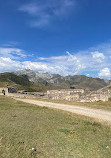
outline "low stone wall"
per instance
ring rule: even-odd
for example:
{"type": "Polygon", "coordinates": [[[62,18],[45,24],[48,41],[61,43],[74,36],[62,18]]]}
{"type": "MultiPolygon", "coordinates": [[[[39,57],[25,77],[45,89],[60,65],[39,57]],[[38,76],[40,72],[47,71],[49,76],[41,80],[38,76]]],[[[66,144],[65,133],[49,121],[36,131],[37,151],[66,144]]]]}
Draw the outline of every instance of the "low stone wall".
{"type": "Polygon", "coordinates": [[[8,93],[7,97],[8,96],[18,98],[37,98],[34,96],[32,96],[25,94],[12,93],[8,93]]]}
{"type": "Polygon", "coordinates": [[[41,98],[39,97],[43,98],[47,98],[46,95],[46,93],[32,92],[25,92],[27,93],[22,94],[24,93],[8,93],[8,96],[19,98],[41,98]]]}

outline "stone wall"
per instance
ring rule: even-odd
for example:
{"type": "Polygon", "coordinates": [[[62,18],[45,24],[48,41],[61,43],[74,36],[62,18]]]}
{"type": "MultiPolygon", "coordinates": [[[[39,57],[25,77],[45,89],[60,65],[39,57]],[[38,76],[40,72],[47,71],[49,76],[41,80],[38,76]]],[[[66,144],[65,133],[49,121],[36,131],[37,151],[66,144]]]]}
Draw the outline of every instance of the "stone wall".
{"type": "Polygon", "coordinates": [[[79,100],[77,101],[82,102],[88,102],[101,101],[108,101],[108,96],[104,94],[99,93],[101,94],[98,93],[91,93],[93,94],[88,94],[80,96],[79,100]]]}
{"type": "Polygon", "coordinates": [[[107,89],[104,88],[97,91],[99,93],[103,93],[109,97],[107,98],[111,98],[111,88],[105,88],[107,89]]]}
{"type": "Polygon", "coordinates": [[[82,89],[73,89],[75,90],[69,89],[62,89],[58,90],[48,90],[47,93],[47,97],[50,99],[55,99],[70,100],[77,100],[77,99],[79,96],[79,94],[83,94],[84,92],[84,90],[82,89]]]}
{"type": "Polygon", "coordinates": [[[6,90],[5,91],[6,96],[8,93],[8,88],[4,87],[0,87],[0,95],[3,95],[2,90],[6,90]]]}
{"type": "Polygon", "coordinates": [[[88,102],[101,101],[99,100],[104,101],[108,101],[108,98],[111,98],[111,89],[103,89],[96,91],[86,91],[82,89],[69,89],[53,90],[48,90],[47,93],[35,92],[19,91],[16,93],[9,93],[8,91],[9,89],[5,87],[0,87],[0,95],[3,95],[2,90],[5,90],[6,95],[14,97],[23,98],[46,98],[58,100],[66,100],[71,101],[84,102],[88,102]]]}
{"type": "Polygon", "coordinates": [[[38,98],[42,97],[43,98],[47,98],[47,94],[46,93],[38,92],[28,92],[24,90],[20,91],[18,91],[18,89],[14,87],[6,87],[8,88],[4,87],[0,87],[0,95],[3,95],[2,90],[5,90],[5,94],[8,96],[20,98],[37,98],[38,96],[38,98]]]}
{"type": "Polygon", "coordinates": [[[22,93],[22,90],[20,94],[20,91],[17,93],[8,93],[8,96],[19,98],[47,98],[47,97],[46,93],[34,92],[26,92],[22,93]]]}
{"type": "Polygon", "coordinates": [[[63,89],[61,90],[51,90],[47,91],[47,97],[50,99],[64,100],[73,101],[84,102],[88,102],[101,101],[99,100],[104,101],[108,101],[108,99],[111,95],[111,91],[106,90],[108,91],[104,92],[100,91],[86,91],[82,89],[77,89],[71,90],[67,89],[63,89]]]}
{"type": "Polygon", "coordinates": [[[18,88],[14,87],[8,87],[8,92],[11,93],[17,93],[18,92],[18,88]]]}
{"type": "Polygon", "coordinates": [[[73,101],[78,101],[79,99],[79,94],[75,94],[75,95],[66,96],[63,98],[64,100],[73,101]]]}
{"type": "Polygon", "coordinates": [[[51,95],[55,94],[53,95],[60,94],[65,94],[66,95],[67,94],[72,95],[70,94],[80,93],[84,93],[84,90],[82,89],[61,89],[59,90],[49,90],[47,91],[47,95],[51,95]]]}

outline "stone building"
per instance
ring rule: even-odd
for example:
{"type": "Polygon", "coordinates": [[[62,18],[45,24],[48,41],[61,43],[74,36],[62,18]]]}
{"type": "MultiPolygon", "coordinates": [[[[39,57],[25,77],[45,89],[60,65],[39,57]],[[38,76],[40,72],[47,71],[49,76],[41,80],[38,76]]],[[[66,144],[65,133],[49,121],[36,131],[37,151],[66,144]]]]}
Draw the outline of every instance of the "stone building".
{"type": "Polygon", "coordinates": [[[89,102],[102,101],[108,101],[108,96],[104,94],[98,93],[89,93],[91,94],[87,94],[80,96],[80,97],[78,101],[81,102],[89,102]]]}
{"type": "Polygon", "coordinates": [[[51,90],[47,91],[47,97],[50,99],[65,100],[71,101],[84,102],[88,102],[101,101],[99,100],[104,101],[108,101],[108,98],[111,97],[111,91],[108,91],[108,90],[104,92],[100,91],[86,91],[82,89],[63,89],[59,90],[51,90]]]}
{"type": "Polygon", "coordinates": [[[96,92],[103,93],[109,97],[107,98],[111,98],[111,88],[108,87],[100,89],[96,92]]]}
{"type": "Polygon", "coordinates": [[[18,92],[18,88],[14,87],[8,87],[8,92],[11,93],[17,93],[18,92]]]}
{"type": "Polygon", "coordinates": [[[62,99],[66,100],[71,101],[78,101],[80,97],[79,94],[76,94],[72,95],[66,96],[62,99]]]}
{"type": "Polygon", "coordinates": [[[3,95],[2,91],[4,90],[6,95],[11,96],[13,96],[23,98],[21,97],[30,98],[46,98],[58,100],[66,100],[70,101],[85,102],[103,101],[108,101],[109,98],[111,98],[111,88],[109,89],[105,88],[107,89],[101,89],[97,91],[92,91],[80,89],[68,89],[52,90],[48,90],[47,93],[37,92],[18,91],[18,89],[13,87],[0,87],[0,95],[3,95]]]}
{"type": "Polygon", "coordinates": [[[8,94],[8,88],[4,87],[0,87],[0,95],[3,95],[2,91],[4,90],[6,95],[8,94]]]}
{"type": "Polygon", "coordinates": [[[59,90],[48,90],[47,93],[47,97],[50,99],[55,99],[70,100],[78,100],[79,96],[79,95],[84,93],[84,90],[82,89],[61,89],[59,90]]]}
{"type": "Polygon", "coordinates": [[[9,93],[17,93],[18,89],[14,87],[0,87],[0,95],[3,95],[2,91],[4,90],[6,95],[9,95],[9,93]]]}

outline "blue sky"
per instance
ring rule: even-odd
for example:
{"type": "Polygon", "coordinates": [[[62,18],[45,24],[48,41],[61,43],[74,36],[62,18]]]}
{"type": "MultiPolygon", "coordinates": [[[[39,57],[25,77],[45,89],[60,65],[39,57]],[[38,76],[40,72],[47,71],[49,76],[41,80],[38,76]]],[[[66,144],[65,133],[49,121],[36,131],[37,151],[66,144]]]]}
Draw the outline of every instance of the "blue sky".
{"type": "Polygon", "coordinates": [[[0,72],[13,71],[24,69],[30,69],[41,72],[58,73],[65,76],[67,75],[84,74],[88,76],[106,78],[111,79],[111,8],[111,1],[109,0],[47,0],[0,0],[0,72]]]}

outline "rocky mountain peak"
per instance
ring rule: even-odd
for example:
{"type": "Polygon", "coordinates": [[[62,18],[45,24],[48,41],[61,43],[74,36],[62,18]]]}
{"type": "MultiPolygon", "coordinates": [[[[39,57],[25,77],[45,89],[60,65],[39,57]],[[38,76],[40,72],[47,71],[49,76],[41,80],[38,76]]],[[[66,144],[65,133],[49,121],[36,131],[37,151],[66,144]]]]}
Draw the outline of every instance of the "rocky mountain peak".
{"type": "Polygon", "coordinates": [[[64,88],[68,88],[72,87],[77,88],[88,89],[86,88],[93,90],[97,90],[104,87],[105,86],[106,86],[110,83],[105,81],[104,80],[104,79],[88,77],[84,75],[80,75],[68,76],[65,77],[58,74],[41,73],[28,69],[23,70],[17,71],[14,73],[19,76],[24,75],[26,75],[30,81],[34,82],[35,83],[40,83],[46,85],[50,85],[56,87],[64,88]]]}

